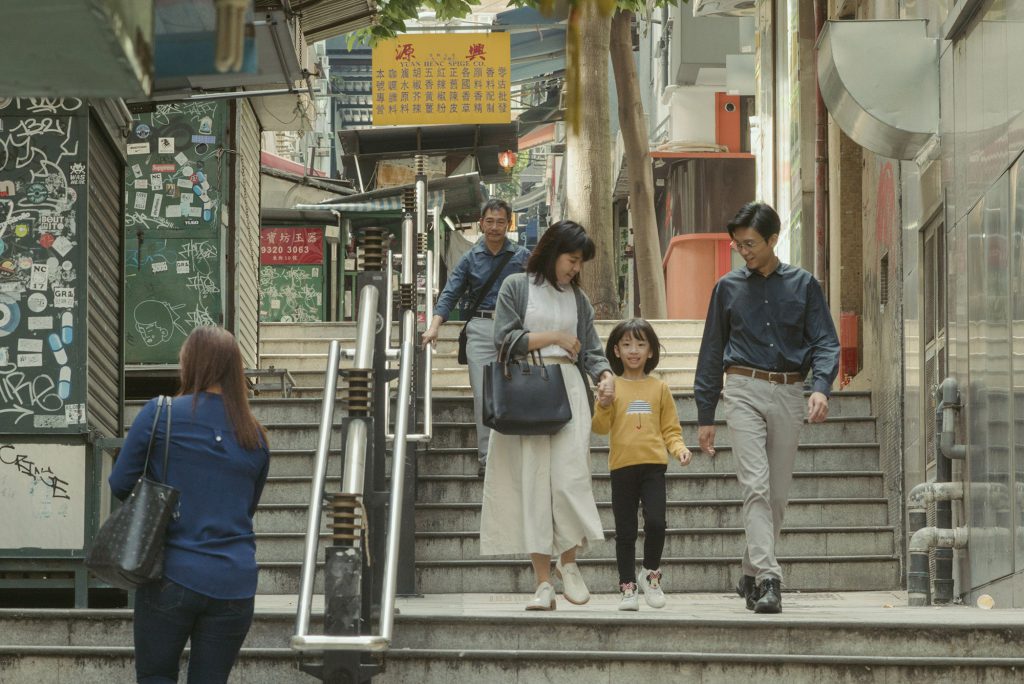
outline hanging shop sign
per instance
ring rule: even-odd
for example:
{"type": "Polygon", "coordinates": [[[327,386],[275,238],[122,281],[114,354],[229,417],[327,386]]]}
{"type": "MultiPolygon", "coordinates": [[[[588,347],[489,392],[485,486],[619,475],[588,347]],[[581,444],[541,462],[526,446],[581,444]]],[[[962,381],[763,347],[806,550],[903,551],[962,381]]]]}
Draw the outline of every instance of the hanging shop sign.
{"type": "Polygon", "coordinates": [[[260,322],[315,322],[324,320],[324,301],[325,273],[323,247],[324,227],[297,227],[273,228],[263,227],[261,231],[260,260],[260,322]]]}
{"type": "Polygon", "coordinates": [[[309,228],[262,228],[260,239],[260,265],[278,265],[321,264],[323,260],[323,237],[324,231],[323,227],[309,228]]]}
{"type": "Polygon", "coordinates": [[[509,123],[511,119],[510,92],[510,39],[508,33],[402,35],[392,39],[380,41],[373,49],[373,125],[483,124],[488,123],[509,123]]]}

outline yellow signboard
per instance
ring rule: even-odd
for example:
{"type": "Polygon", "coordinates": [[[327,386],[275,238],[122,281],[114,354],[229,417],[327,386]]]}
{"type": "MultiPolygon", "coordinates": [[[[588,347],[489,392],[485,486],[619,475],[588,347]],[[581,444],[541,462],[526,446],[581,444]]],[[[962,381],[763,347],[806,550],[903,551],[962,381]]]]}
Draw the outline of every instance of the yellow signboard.
{"type": "Polygon", "coordinates": [[[373,122],[374,126],[389,125],[508,123],[511,119],[510,92],[510,39],[508,33],[468,33],[464,34],[428,34],[404,35],[381,41],[373,49],[373,122]]]}

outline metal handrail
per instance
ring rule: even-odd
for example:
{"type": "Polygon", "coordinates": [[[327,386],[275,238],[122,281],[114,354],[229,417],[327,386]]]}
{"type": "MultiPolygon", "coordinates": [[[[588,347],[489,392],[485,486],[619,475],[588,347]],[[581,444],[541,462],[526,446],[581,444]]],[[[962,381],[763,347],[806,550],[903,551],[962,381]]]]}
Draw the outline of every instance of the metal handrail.
{"type": "Polygon", "coordinates": [[[325,381],[320,423],[311,490],[309,511],[300,581],[300,587],[296,625],[296,637],[303,636],[308,632],[317,551],[321,521],[323,498],[336,394],[339,361],[340,357],[340,344],[338,340],[332,340],[329,346],[328,363],[325,374],[325,381]]]}
{"type": "MultiPolygon", "coordinates": [[[[398,552],[403,502],[407,439],[408,407],[412,383],[412,363],[414,350],[415,312],[410,309],[403,312],[399,378],[399,402],[396,414],[396,437],[393,450],[387,545],[383,579],[379,634],[350,636],[308,635],[303,632],[295,634],[291,640],[291,648],[301,651],[348,650],[383,651],[388,649],[393,636],[398,564],[398,552]]],[[[305,622],[308,627],[308,605],[305,622]]]]}
{"type": "MultiPolygon", "coordinates": [[[[360,650],[385,650],[391,638],[382,641],[380,637],[356,636],[308,636],[317,552],[321,522],[325,482],[333,424],[339,362],[341,353],[339,340],[330,341],[315,461],[303,558],[295,633],[290,643],[297,651],[324,648],[348,648],[360,650]],[[321,644],[325,638],[333,643],[342,639],[346,645],[326,647],[321,644]]],[[[360,295],[354,368],[368,370],[373,367],[375,326],[380,293],[376,287],[368,285],[362,288],[360,295]]],[[[355,418],[350,421],[346,442],[346,461],[341,493],[361,494],[363,489],[367,433],[365,421],[355,418]]]]}

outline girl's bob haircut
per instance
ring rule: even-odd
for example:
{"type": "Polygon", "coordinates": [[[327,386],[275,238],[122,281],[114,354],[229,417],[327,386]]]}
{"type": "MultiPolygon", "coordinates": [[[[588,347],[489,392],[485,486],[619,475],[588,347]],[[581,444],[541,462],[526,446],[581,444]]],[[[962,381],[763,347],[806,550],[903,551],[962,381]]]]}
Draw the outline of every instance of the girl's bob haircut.
{"type": "Polygon", "coordinates": [[[606,346],[606,356],[613,372],[617,375],[622,375],[624,371],[624,366],[621,359],[615,354],[615,348],[623,338],[627,335],[634,339],[646,341],[652,351],[652,355],[644,364],[644,373],[648,374],[656,368],[659,362],[661,346],[658,337],[651,324],[642,318],[633,318],[618,323],[612,330],[609,335],[606,346]]]}
{"type": "MultiPolygon", "coordinates": [[[[556,263],[560,255],[580,251],[584,261],[589,261],[595,256],[596,246],[580,224],[570,220],[564,220],[553,224],[544,232],[529,259],[526,272],[534,275],[534,282],[539,285],[546,280],[560,292],[556,274],[556,263]]],[[[571,281],[574,286],[579,286],[579,273],[571,281]]]]}

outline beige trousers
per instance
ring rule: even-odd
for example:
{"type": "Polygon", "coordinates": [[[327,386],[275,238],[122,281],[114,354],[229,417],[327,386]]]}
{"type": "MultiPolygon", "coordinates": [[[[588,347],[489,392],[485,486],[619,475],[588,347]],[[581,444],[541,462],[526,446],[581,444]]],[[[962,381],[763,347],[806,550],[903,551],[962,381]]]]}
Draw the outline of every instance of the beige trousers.
{"type": "Polygon", "coordinates": [[[742,561],[743,575],[754,576],[759,581],[766,578],[782,579],[782,570],[776,558],[776,547],[779,540],[806,408],[802,384],[783,385],[737,375],[727,375],[722,397],[735,460],[737,476],[743,492],[743,518],[746,536],[746,546],[742,561]]]}

